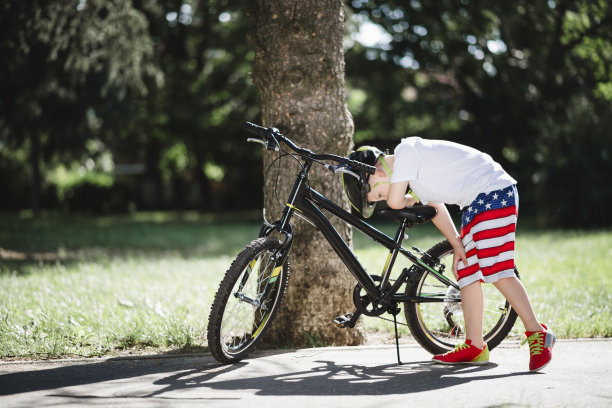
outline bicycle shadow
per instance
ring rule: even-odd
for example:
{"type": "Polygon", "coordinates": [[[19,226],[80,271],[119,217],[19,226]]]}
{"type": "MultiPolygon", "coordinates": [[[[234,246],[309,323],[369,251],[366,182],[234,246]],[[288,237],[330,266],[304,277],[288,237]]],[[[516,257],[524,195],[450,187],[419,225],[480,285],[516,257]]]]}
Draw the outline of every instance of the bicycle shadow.
{"type": "Polygon", "coordinates": [[[214,390],[234,391],[248,389],[260,396],[286,396],[290,395],[317,396],[369,396],[395,394],[408,394],[441,389],[476,381],[504,378],[529,374],[524,372],[487,375],[486,372],[496,368],[497,364],[491,363],[485,366],[440,366],[429,361],[373,366],[354,364],[338,364],[334,361],[316,360],[317,366],[311,369],[280,374],[273,374],[254,377],[222,379],[226,366],[218,365],[209,371],[194,370],[169,376],[154,383],[165,387],[151,394],[151,398],[175,391],[184,391],[191,388],[208,388],[214,390]]]}
{"type": "Polygon", "coordinates": [[[214,362],[210,356],[196,356],[184,358],[112,360],[90,363],[80,363],[52,368],[0,374],[0,396],[5,396],[40,391],[52,391],[46,396],[59,396],[76,400],[109,398],[99,395],[92,395],[92,390],[85,388],[76,393],[54,392],[67,387],[109,383],[103,387],[113,388],[118,386],[113,381],[131,380],[135,384],[142,384],[128,390],[116,389],[112,397],[149,398],[154,397],[172,400],[176,392],[193,391],[197,399],[212,390],[229,392],[243,390],[263,396],[284,396],[288,395],[321,396],[408,394],[451,387],[471,382],[524,375],[528,372],[493,374],[486,373],[498,366],[494,363],[484,366],[440,366],[427,361],[410,362],[402,365],[390,364],[371,366],[356,364],[341,364],[327,360],[314,360],[304,369],[292,369],[281,361],[274,362],[280,373],[270,373],[269,360],[263,361],[264,370],[259,360],[267,357],[254,358],[232,365],[222,365],[214,362]],[[157,388],[151,392],[151,384],[157,388]],[[148,379],[137,378],[155,376],[148,379]]]}

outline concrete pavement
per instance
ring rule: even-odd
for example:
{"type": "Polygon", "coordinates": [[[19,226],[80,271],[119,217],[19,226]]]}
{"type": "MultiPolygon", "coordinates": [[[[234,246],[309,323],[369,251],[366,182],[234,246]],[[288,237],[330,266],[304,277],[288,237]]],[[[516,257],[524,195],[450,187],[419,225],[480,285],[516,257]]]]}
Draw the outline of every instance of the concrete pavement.
{"type": "Polygon", "coordinates": [[[391,346],[340,347],[256,352],[253,357],[235,365],[220,365],[208,354],[169,356],[42,361],[36,362],[0,362],[0,407],[99,406],[144,407],[291,407],[407,407],[612,407],[612,379],[610,368],[612,361],[612,340],[561,340],[555,345],[552,362],[540,373],[527,373],[528,349],[515,343],[504,344],[491,352],[491,364],[484,366],[443,366],[432,364],[428,353],[414,343],[400,345],[403,365],[397,365],[395,348],[391,346]]]}

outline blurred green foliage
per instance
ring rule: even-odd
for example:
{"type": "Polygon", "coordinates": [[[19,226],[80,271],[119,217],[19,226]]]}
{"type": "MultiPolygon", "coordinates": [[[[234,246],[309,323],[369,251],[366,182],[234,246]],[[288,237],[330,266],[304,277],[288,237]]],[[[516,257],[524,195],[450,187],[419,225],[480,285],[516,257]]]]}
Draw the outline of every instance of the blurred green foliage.
{"type": "MultiPolygon", "coordinates": [[[[103,212],[122,212],[143,209],[185,209],[210,210],[258,208],[262,206],[261,153],[246,142],[242,122],[259,120],[259,100],[249,76],[254,56],[247,0],[69,0],[6,0],[0,6],[0,182],[2,194],[0,210],[54,208],[103,212]]],[[[612,218],[605,209],[612,196],[607,179],[612,170],[612,8],[606,0],[493,1],[489,0],[385,1],[347,0],[346,47],[348,105],[355,119],[355,144],[373,144],[392,149],[402,137],[413,135],[457,141],[487,151],[519,181],[522,212],[547,225],[610,226],[612,218]]]]}
{"type": "Polygon", "coordinates": [[[253,51],[246,41],[249,22],[244,12],[246,1],[148,1],[114,0],[32,1],[10,0],[0,5],[2,38],[0,57],[3,62],[0,78],[0,183],[4,191],[1,209],[18,209],[26,207],[110,212],[140,209],[194,208],[204,210],[257,207],[261,201],[244,199],[253,196],[261,198],[261,171],[243,171],[258,168],[261,159],[258,149],[245,149],[241,122],[255,119],[259,110],[255,90],[249,80],[253,51]]]}
{"type": "Polygon", "coordinates": [[[378,47],[365,47],[356,42],[347,52],[347,77],[351,88],[361,90],[357,97],[364,100],[356,114],[356,143],[373,143],[392,148],[401,137],[417,134],[427,138],[443,138],[470,145],[489,153],[518,180],[523,214],[535,215],[541,224],[583,226],[611,225],[612,218],[606,208],[612,197],[608,179],[612,171],[610,156],[612,151],[612,6],[605,0],[591,1],[554,0],[538,2],[523,0],[509,2],[468,0],[408,1],[371,1],[353,0],[350,4],[356,20],[372,21],[388,33],[387,43],[378,47]]]}

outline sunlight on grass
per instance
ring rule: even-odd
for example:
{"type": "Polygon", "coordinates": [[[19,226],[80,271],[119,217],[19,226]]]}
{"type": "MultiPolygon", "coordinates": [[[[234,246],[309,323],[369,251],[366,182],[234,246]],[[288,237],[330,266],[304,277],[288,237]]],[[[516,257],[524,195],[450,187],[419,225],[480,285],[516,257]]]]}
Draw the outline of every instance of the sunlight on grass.
{"type": "Polygon", "coordinates": [[[240,216],[217,220],[195,214],[176,216],[160,213],[126,217],[46,217],[34,220],[0,215],[0,253],[4,259],[0,267],[0,356],[51,355],[103,355],[121,350],[150,348],[178,350],[198,349],[204,346],[204,333],[213,296],[221,278],[237,252],[258,232],[259,224],[244,220],[240,216]]]}
{"type": "Polygon", "coordinates": [[[27,266],[20,274],[7,272],[5,266],[0,277],[1,296],[0,317],[2,321],[0,355],[4,356],[30,354],[65,354],[94,355],[105,354],[115,349],[150,346],[155,347],[186,348],[203,345],[203,329],[207,321],[212,295],[216,289],[219,278],[232,259],[225,256],[203,259],[185,259],[171,255],[163,258],[131,256],[127,258],[115,258],[88,262],[41,264],[27,266]]]}
{"type": "MultiPolygon", "coordinates": [[[[612,232],[603,231],[585,232],[570,231],[548,232],[527,231],[517,233],[516,262],[523,282],[527,290],[539,320],[553,329],[558,337],[570,338],[585,337],[612,337],[612,332],[612,280],[608,268],[612,260],[612,232]]],[[[386,250],[375,247],[368,247],[357,251],[359,258],[369,271],[375,271],[379,274],[387,254],[386,250]]],[[[364,326],[371,331],[393,332],[393,324],[376,318],[364,318],[364,326]]],[[[415,241],[420,249],[427,249],[435,244],[441,237],[434,230],[431,235],[419,236],[415,241]]],[[[518,338],[525,330],[519,318],[510,335],[518,338]]],[[[407,327],[401,326],[400,334],[409,335],[407,327]]],[[[398,272],[402,269],[396,267],[393,272],[398,272]]]]}
{"type": "MultiPolygon", "coordinates": [[[[155,351],[200,350],[206,346],[205,333],[210,305],[221,278],[240,249],[258,234],[257,221],[218,219],[194,214],[178,217],[165,214],[140,214],[134,217],[91,217],[27,219],[4,215],[0,216],[0,327],[0,357],[21,356],[104,355],[126,350],[134,353],[148,348],[155,351]]],[[[603,231],[583,232],[536,232],[526,230],[517,236],[517,261],[522,278],[541,321],[550,324],[559,337],[585,337],[612,336],[612,314],[609,306],[612,296],[612,285],[607,267],[612,259],[612,232],[603,231]]],[[[380,274],[388,253],[355,232],[355,252],[370,274],[380,274]]],[[[443,238],[432,225],[423,225],[412,230],[408,247],[415,245],[425,251],[443,238]]],[[[366,330],[379,332],[392,337],[393,324],[374,318],[363,318],[366,330]]],[[[381,224],[381,229],[393,236],[395,224],[381,224]]],[[[398,274],[409,262],[398,258],[395,270],[398,274]]],[[[518,336],[523,330],[519,322],[512,333],[518,336]]],[[[400,334],[409,335],[407,328],[401,327],[400,334]]]]}
{"type": "Polygon", "coordinates": [[[612,336],[612,313],[610,306],[612,299],[612,279],[608,270],[612,257],[612,232],[585,232],[565,231],[553,233],[548,232],[527,234],[518,238],[519,245],[517,262],[522,273],[522,279],[532,299],[535,309],[543,322],[549,322],[560,337],[584,337],[612,336]]]}

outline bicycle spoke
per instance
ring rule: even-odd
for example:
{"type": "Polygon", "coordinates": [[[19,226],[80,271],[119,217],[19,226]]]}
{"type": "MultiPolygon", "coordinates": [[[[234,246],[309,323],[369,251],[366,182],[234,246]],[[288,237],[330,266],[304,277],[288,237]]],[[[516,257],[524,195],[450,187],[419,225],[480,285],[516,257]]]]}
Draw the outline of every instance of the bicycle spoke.
{"type": "Polygon", "coordinates": [[[241,349],[255,337],[268,318],[269,312],[275,298],[276,289],[275,284],[270,281],[276,264],[272,259],[272,252],[266,251],[253,258],[244,269],[227,302],[220,329],[222,346],[228,352],[241,349]]]}

